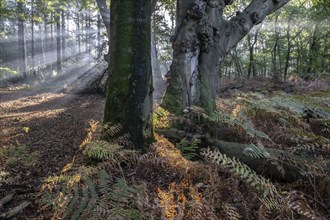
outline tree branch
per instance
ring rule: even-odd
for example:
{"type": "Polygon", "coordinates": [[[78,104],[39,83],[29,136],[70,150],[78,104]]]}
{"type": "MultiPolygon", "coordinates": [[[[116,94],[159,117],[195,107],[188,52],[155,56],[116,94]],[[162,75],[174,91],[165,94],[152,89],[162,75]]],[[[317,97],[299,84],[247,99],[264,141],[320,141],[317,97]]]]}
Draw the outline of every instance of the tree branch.
{"type": "Polygon", "coordinates": [[[107,6],[106,4],[106,0],[96,0],[97,5],[100,11],[100,12],[103,22],[105,25],[107,32],[108,37],[110,37],[110,10],[107,6]]]}
{"type": "Polygon", "coordinates": [[[267,16],[274,12],[289,2],[291,0],[254,0],[243,11],[239,13],[231,19],[229,21],[225,27],[223,33],[226,40],[222,41],[222,47],[226,54],[234,47],[235,47],[240,40],[246,35],[253,26],[258,24],[262,22],[265,18],[267,16]]]}

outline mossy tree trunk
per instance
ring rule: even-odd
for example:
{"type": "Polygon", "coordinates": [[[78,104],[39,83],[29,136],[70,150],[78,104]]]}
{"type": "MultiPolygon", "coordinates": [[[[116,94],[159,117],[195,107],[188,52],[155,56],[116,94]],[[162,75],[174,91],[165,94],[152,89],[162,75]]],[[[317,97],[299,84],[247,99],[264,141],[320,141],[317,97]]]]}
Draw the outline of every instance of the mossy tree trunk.
{"type": "Polygon", "coordinates": [[[171,38],[174,51],[172,64],[170,74],[167,74],[169,80],[169,84],[162,103],[163,107],[174,113],[181,113],[184,108],[192,106],[199,106],[204,108],[208,114],[214,110],[217,85],[217,78],[219,67],[227,53],[244,37],[253,26],[259,23],[268,15],[285,5],[289,0],[254,0],[241,12],[229,20],[225,20],[223,16],[223,11],[226,6],[232,4],[234,0],[212,0],[210,1],[200,0],[193,1],[177,0],[177,7],[176,34],[171,38]]]}
{"type": "Polygon", "coordinates": [[[146,151],[146,142],[151,137],[152,131],[152,80],[150,46],[151,31],[150,26],[150,20],[151,16],[150,12],[151,0],[121,0],[121,1],[111,1],[110,38],[110,54],[109,79],[104,118],[104,123],[121,124],[123,128],[121,134],[129,133],[131,141],[138,150],[146,151]]]}

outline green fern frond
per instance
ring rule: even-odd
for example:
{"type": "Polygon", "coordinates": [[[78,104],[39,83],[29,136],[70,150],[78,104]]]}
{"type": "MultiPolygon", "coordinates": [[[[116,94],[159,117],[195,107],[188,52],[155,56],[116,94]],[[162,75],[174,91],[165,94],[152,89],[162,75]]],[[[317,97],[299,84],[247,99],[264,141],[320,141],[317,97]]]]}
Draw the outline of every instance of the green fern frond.
{"type": "Polygon", "coordinates": [[[148,219],[145,214],[140,212],[138,205],[143,202],[138,200],[146,190],[144,185],[129,184],[124,178],[118,178],[114,184],[110,176],[105,170],[101,170],[95,181],[90,177],[84,177],[80,183],[77,183],[73,186],[64,186],[58,194],[54,196],[54,195],[47,191],[45,192],[44,196],[46,204],[52,204],[54,211],[54,217],[62,219],[67,219],[74,220],[83,218],[84,219],[104,219],[148,219]]]}
{"type": "Polygon", "coordinates": [[[240,117],[235,117],[229,114],[223,113],[219,111],[214,111],[209,117],[208,115],[208,120],[218,123],[224,123],[231,127],[239,126],[241,128],[250,136],[253,137],[258,137],[270,140],[269,136],[263,132],[256,129],[255,128],[252,121],[245,116],[245,115],[240,113],[240,117]]]}
{"type": "Polygon", "coordinates": [[[180,150],[182,154],[186,159],[191,160],[193,158],[198,156],[198,154],[196,153],[198,150],[198,145],[202,142],[198,139],[194,139],[191,143],[185,138],[183,138],[180,142],[176,144],[176,147],[180,150]]]}
{"type": "Polygon", "coordinates": [[[84,152],[83,150],[83,154],[93,159],[101,161],[106,161],[115,164],[121,163],[122,162],[133,163],[137,160],[138,156],[138,152],[134,150],[124,148],[124,147],[117,144],[113,144],[105,141],[94,141],[96,142],[91,142],[86,146],[84,152]]]}

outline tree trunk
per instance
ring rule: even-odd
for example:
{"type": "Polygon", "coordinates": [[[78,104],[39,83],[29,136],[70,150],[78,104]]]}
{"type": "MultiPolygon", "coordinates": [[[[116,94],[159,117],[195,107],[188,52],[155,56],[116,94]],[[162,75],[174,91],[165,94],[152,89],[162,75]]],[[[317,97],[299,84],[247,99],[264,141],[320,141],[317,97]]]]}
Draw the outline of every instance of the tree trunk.
{"type": "Polygon", "coordinates": [[[61,51],[62,53],[61,46],[61,29],[59,13],[61,12],[58,12],[56,16],[56,41],[57,61],[57,72],[60,73],[62,69],[62,58],[61,51]]]}
{"type": "Polygon", "coordinates": [[[88,23],[88,12],[86,12],[85,17],[85,51],[87,54],[88,50],[88,34],[89,30],[88,23]]]}
{"type": "Polygon", "coordinates": [[[99,13],[97,16],[97,46],[98,50],[100,49],[101,45],[101,18],[99,13]]]}
{"type": "Polygon", "coordinates": [[[184,108],[196,105],[204,108],[207,113],[211,113],[214,110],[217,85],[217,78],[219,67],[225,56],[248,32],[254,25],[259,23],[268,15],[286,4],[290,0],[253,0],[246,9],[226,22],[223,17],[223,11],[225,6],[230,4],[234,1],[228,0],[215,0],[209,1],[199,0],[193,1],[177,0],[177,21],[176,34],[172,37],[173,49],[173,61],[171,67],[171,73],[168,87],[162,103],[163,107],[174,113],[181,113],[184,108]]]}
{"type": "Polygon", "coordinates": [[[62,60],[65,60],[66,56],[66,30],[65,25],[66,27],[65,22],[65,14],[63,10],[61,13],[61,26],[62,30],[61,28],[62,34],[61,38],[62,54],[62,60]]]}
{"type": "Polygon", "coordinates": [[[46,58],[44,45],[44,41],[46,41],[43,39],[47,38],[47,31],[48,30],[44,29],[44,36],[42,36],[42,26],[43,25],[39,24],[39,39],[40,37],[39,44],[41,49],[41,53],[40,64],[46,65],[46,58]]]}
{"type": "Polygon", "coordinates": [[[124,129],[117,135],[128,133],[131,141],[135,148],[146,152],[145,142],[152,136],[152,79],[150,49],[150,36],[151,32],[150,25],[150,20],[151,16],[150,12],[151,0],[121,0],[121,1],[111,1],[111,31],[110,36],[111,40],[110,53],[111,58],[109,68],[110,72],[104,118],[104,124],[110,123],[113,124],[121,124],[124,129]]]}
{"type": "MultiPolygon", "coordinates": [[[[56,49],[57,53],[57,57],[59,53],[58,54],[57,47],[55,50],[54,41],[54,25],[55,24],[51,23],[51,35],[50,46],[48,51],[49,51],[51,55],[50,56],[50,61],[51,59],[50,65],[52,72],[54,69],[54,64],[56,59],[55,58],[55,53],[53,53],[56,49]]],[[[51,21],[55,20],[54,19],[54,14],[52,11],[51,16],[51,21]]],[[[55,19],[56,21],[56,18],[55,19]]]]}
{"type": "Polygon", "coordinates": [[[32,62],[31,67],[32,73],[35,75],[36,74],[34,69],[35,67],[35,38],[34,34],[35,36],[34,29],[34,0],[31,0],[31,56],[32,62]]]}
{"type": "Polygon", "coordinates": [[[49,44],[50,40],[49,42],[49,37],[47,25],[48,21],[46,14],[44,17],[44,42],[43,40],[44,47],[43,45],[44,51],[44,62],[45,60],[44,64],[47,69],[50,64],[51,62],[51,59],[49,59],[49,44]]]}
{"type": "MultiPolygon", "coordinates": [[[[101,17],[106,28],[107,34],[109,41],[108,45],[110,45],[110,11],[107,7],[106,1],[104,0],[96,0],[98,7],[100,11],[101,17]]],[[[110,63],[110,48],[108,54],[104,56],[105,61],[108,61],[106,62],[110,63]]]]}
{"type": "Polygon", "coordinates": [[[261,25],[260,25],[254,34],[253,41],[252,40],[250,35],[248,35],[249,51],[249,61],[248,74],[247,78],[250,78],[251,74],[252,74],[254,78],[256,75],[256,67],[255,63],[254,52],[255,46],[257,42],[258,36],[259,31],[261,27],[261,25]]]}
{"type": "Polygon", "coordinates": [[[18,12],[19,16],[18,21],[18,43],[19,51],[18,49],[19,65],[19,71],[22,76],[26,79],[27,77],[27,69],[26,56],[25,39],[24,20],[24,6],[23,2],[19,1],[18,3],[17,1],[18,12]]]}
{"type": "Polygon", "coordinates": [[[102,19],[107,31],[107,36],[110,37],[110,11],[107,7],[106,2],[106,0],[96,0],[96,2],[100,11],[100,12],[102,19]]]}
{"type": "Polygon", "coordinates": [[[77,34],[78,50],[78,54],[82,53],[81,52],[81,37],[80,22],[80,12],[78,12],[76,13],[77,19],[77,24],[76,22],[77,26],[77,34]]]}
{"type": "Polygon", "coordinates": [[[292,16],[291,14],[288,20],[287,31],[286,35],[287,41],[287,49],[285,65],[284,72],[284,80],[288,79],[287,78],[289,66],[291,51],[292,44],[291,43],[291,37],[290,32],[291,28],[292,16]]]}

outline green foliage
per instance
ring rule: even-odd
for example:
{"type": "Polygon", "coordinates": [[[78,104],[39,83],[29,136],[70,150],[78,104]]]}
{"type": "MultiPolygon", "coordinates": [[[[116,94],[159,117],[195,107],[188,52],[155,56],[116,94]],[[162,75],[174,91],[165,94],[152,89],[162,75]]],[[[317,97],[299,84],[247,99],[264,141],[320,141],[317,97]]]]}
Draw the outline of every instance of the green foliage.
{"type": "Polygon", "coordinates": [[[26,146],[25,145],[22,145],[18,146],[8,146],[3,147],[1,152],[0,153],[0,158],[4,158],[5,163],[7,166],[14,167],[18,165],[20,165],[26,167],[30,167],[34,165],[37,161],[39,157],[39,152],[37,151],[30,152],[26,146]]]}
{"type": "MultiPolygon", "coordinates": [[[[5,79],[14,75],[17,75],[17,71],[15,71],[7,67],[0,67],[0,79],[5,79]]],[[[1,36],[1,32],[0,34],[1,36]]]]}
{"type": "Polygon", "coordinates": [[[180,142],[176,144],[176,146],[181,152],[186,159],[190,160],[198,156],[198,154],[196,153],[198,150],[198,145],[202,142],[198,139],[195,139],[191,141],[189,141],[185,138],[183,138],[180,142]]]}
{"type": "Polygon", "coordinates": [[[146,190],[144,184],[130,184],[124,179],[120,178],[113,182],[107,171],[101,170],[97,178],[93,178],[85,176],[81,182],[76,183],[72,186],[68,185],[62,187],[59,193],[53,194],[48,191],[45,191],[43,201],[46,204],[51,205],[57,218],[74,220],[77,219],[148,219],[145,213],[142,213],[139,209],[139,199],[146,190]]]}
{"type": "Polygon", "coordinates": [[[117,165],[124,162],[128,164],[130,164],[136,161],[138,156],[138,152],[134,150],[124,148],[124,147],[117,144],[106,142],[108,141],[96,141],[94,142],[90,142],[85,148],[83,152],[83,154],[89,157],[94,160],[99,161],[105,161],[112,164],[117,165]]]}
{"type": "Polygon", "coordinates": [[[169,124],[170,118],[169,120],[170,113],[168,111],[161,107],[157,107],[155,111],[153,113],[153,124],[154,128],[159,129],[164,129],[169,128],[170,125],[169,124]]]}
{"type": "Polygon", "coordinates": [[[223,113],[219,111],[214,111],[209,118],[211,121],[219,123],[224,123],[231,127],[235,127],[237,126],[245,131],[249,136],[254,137],[258,137],[270,140],[269,136],[263,132],[259,130],[255,129],[255,128],[252,121],[243,115],[241,115],[238,117],[233,116],[229,114],[223,113]]]}

